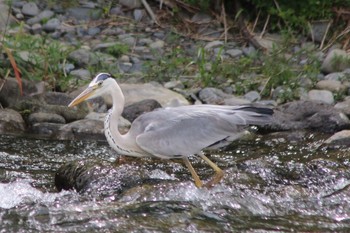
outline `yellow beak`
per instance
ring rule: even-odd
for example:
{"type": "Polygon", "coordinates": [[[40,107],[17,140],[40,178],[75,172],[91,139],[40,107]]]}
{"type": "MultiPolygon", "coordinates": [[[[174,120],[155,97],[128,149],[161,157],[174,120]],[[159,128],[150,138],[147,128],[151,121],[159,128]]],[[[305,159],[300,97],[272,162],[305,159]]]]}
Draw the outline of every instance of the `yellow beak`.
{"type": "Polygon", "coordinates": [[[72,107],[77,105],[82,102],[88,98],[92,95],[93,95],[93,94],[95,90],[95,88],[91,87],[89,87],[86,89],[75,98],[68,106],[68,107],[72,107]]]}

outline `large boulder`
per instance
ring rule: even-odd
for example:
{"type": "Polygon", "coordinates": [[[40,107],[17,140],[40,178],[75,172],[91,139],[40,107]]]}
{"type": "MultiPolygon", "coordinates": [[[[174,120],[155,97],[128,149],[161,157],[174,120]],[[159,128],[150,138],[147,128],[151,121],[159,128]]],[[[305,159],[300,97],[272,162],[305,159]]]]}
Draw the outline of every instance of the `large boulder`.
{"type": "Polygon", "coordinates": [[[16,111],[12,109],[0,109],[0,133],[3,134],[14,134],[23,133],[25,130],[26,126],[21,114],[16,111]]]}

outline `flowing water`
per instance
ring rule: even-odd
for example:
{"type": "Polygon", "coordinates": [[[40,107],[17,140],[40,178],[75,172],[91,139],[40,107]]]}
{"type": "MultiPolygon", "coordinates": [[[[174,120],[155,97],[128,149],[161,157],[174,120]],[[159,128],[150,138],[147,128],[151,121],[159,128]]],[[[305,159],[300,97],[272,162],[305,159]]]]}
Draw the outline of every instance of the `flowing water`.
{"type": "MultiPolygon", "coordinates": [[[[181,164],[174,160],[169,161],[149,159],[134,159],[130,166],[135,172],[138,168],[148,170],[155,179],[166,179],[172,182],[155,182],[151,184],[140,184],[120,194],[103,195],[99,196],[86,193],[79,193],[73,190],[58,192],[54,185],[54,176],[58,168],[66,162],[95,158],[112,162],[116,155],[105,142],[77,141],[59,141],[32,139],[28,137],[0,136],[0,232],[162,232],[235,232],[318,231],[350,231],[350,163],[349,149],[345,148],[328,149],[321,144],[327,135],[299,132],[258,137],[252,140],[236,142],[224,150],[210,153],[210,158],[226,171],[222,182],[210,189],[205,188],[199,189],[194,186],[190,174],[181,164]]],[[[203,162],[195,158],[190,158],[196,170],[206,181],[212,174],[212,170],[203,162]]]]}

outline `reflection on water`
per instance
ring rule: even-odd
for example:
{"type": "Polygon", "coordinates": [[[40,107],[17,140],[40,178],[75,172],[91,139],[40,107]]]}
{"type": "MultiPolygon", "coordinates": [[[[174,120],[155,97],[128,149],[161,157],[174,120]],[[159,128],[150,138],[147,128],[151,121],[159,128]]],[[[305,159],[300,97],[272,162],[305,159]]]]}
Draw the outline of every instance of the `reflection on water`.
{"type": "MultiPolygon", "coordinates": [[[[57,192],[53,183],[55,171],[65,162],[93,158],[110,161],[115,155],[104,142],[83,142],[39,140],[9,136],[0,136],[0,218],[2,232],[36,232],[40,231],[59,232],[103,231],[140,232],[218,232],[263,230],[268,231],[350,231],[350,174],[348,149],[336,149],[328,150],[322,147],[321,143],[325,135],[302,134],[301,139],[292,140],[288,137],[272,136],[257,139],[252,141],[235,143],[224,151],[212,153],[211,158],[227,172],[223,182],[211,189],[197,189],[191,180],[191,176],[182,165],[174,161],[166,161],[147,159],[134,159],[132,165],[149,171],[152,178],[172,180],[166,183],[141,184],[128,190],[117,196],[113,195],[97,197],[70,191],[57,192]]],[[[212,170],[202,162],[194,159],[193,163],[201,177],[210,178],[212,170]]]]}

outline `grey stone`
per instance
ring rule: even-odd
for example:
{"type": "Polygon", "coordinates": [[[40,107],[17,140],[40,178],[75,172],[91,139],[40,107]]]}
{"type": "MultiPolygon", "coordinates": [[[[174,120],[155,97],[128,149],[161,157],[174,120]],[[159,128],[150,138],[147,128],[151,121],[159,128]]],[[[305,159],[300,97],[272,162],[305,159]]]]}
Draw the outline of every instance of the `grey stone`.
{"type": "Polygon", "coordinates": [[[25,15],[31,16],[35,16],[39,14],[39,9],[35,2],[29,2],[25,4],[24,4],[22,8],[22,13],[25,15]]]}
{"type": "Polygon", "coordinates": [[[255,54],[256,53],[256,49],[252,46],[248,46],[250,47],[244,47],[242,50],[244,55],[249,56],[251,56],[255,54]]]}
{"type": "Polygon", "coordinates": [[[37,112],[29,115],[28,119],[29,123],[33,125],[33,124],[38,123],[46,122],[53,123],[65,124],[66,123],[65,119],[61,116],[57,114],[51,113],[37,112]]]}
{"type": "Polygon", "coordinates": [[[40,34],[42,30],[42,25],[38,23],[36,23],[32,25],[31,29],[34,35],[35,34],[40,34]]]}
{"type": "Polygon", "coordinates": [[[4,0],[0,1],[0,31],[3,32],[5,31],[5,28],[9,25],[7,25],[8,23],[13,24],[11,23],[15,21],[10,13],[10,21],[8,22],[9,11],[9,7],[7,3],[7,1],[2,1],[4,0]]]}
{"type": "Polygon", "coordinates": [[[145,11],[144,10],[136,9],[133,11],[133,14],[135,21],[141,21],[141,20],[145,14],[145,11]]]}
{"type": "Polygon", "coordinates": [[[53,123],[45,122],[41,122],[39,123],[35,123],[32,125],[31,126],[29,130],[30,133],[44,136],[48,137],[55,136],[56,133],[58,132],[59,128],[63,126],[65,124],[53,123]]]}
{"type": "Polygon", "coordinates": [[[312,38],[314,42],[318,42],[318,43],[322,42],[322,41],[324,37],[326,32],[327,32],[328,24],[330,23],[329,20],[317,20],[319,21],[314,21],[310,23],[311,27],[311,38],[312,38]]]}
{"type": "Polygon", "coordinates": [[[342,112],[348,116],[350,116],[350,98],[348,98],[341,102],[339,102],[333,107],[336,109],[341,112],[342,112]]]}
{"type": "Polygon", "coordinates": [[[335,73],[330,73],[325,76],[324,77],[325,80],[329,80],[340,81],[345,77],[345,74],[341,72],[333,72],[335,73]]]}
{"type": "Polygon", "coordinates": [[[87,35],[93,36],[98,35],[101,31],[101,29],[97,27],[91,27],[93,28],[89,28],[87,33],[89,34],[87,35]]]}
{"type": "Polygon", "coordinates": [[[158,41],[153,42],[150,44],[149,45],[150,48],[153,49],[160,49],[164,47],[165,43],[165,42],[161,40],[156,40],[158,41]]]}
{"type": "MultiPolygon", "coordinates": [[[[174,104],[183,105],[187,105],[189,104],[188,100],[181,95],[175,92],[158,85],[157,86],[149,83],[143,84],[127,84],[119,84],[125,96],[125,104],[127,105],[147,99],[153,99],[157,101],[164,107],[170,106],[174,104]]],[[[108,105],[111,105],[111,98],[106,98],[108,105]]]]}
{"type": "Polygon", "coordinates": [[[338,49],[334,49],[330,51],[329,51],[326,57],[323,62],[321,67],[321,71],[325,73],[329,73],[341,71],[346,70],[344,69],[349,68],[350,64],[350,54],[349,54],[344,50],[338,49]]]}
{"type": "Polygon", "coordinates": [[[56,18],[53,18],[49,20],[43,25],[43,29],[48,32],[52,32],[56,30],[60,25],[61,24],[60,20],[56,18]]]}
{"type": "Polygon", "coordinates": [[[132,122],[139,116],[144,113],[153,111],[154,109],[163,107],[155,100],[153,99],[146,99],[129,105],[124,108],[122,115],[123,117],[131,122],[132,122]]]}
{"type": "Polygon", "coordinates": [[[350,130],[343,130],[338,132],[337,132],[325,141],[324,143],[333,146],[347,146],[347,148],[350,144],[350,130]]]}
{"type": "Polygon", "coordinates": [[[124,38],[123,39],[122,37],[121,42],[130,46],[134,46],[136,43],[136,39],[134,37],[130,36],[124,38]]]}
{"type": "Polygon", "coordinates": [[[146,44],[146,46],[152,43],[154,41],[148,38],[142,38],[138,40],[138,45],[143,46],[145,46],[146,44]]]}
{"type": "Polygon", "coordinates": [[[68,18],[73,18],[77,20],[81,20],[85,21],[92,20],[96,20],[100,18],[102,14],[102,9],[94,8],[94,9],[83,7],[71,7],[73,8],[69,8],[66,12],[68,18]]]}
{"type": "Polygon", "coordinates": [[[75,69],[77,70],[72,70],[69,74],[75,78],[82,80],[86,80],[87,81],[91,80],[92,77],[90,71],[85,69],[75,69]]]}
{"type": "Polygon", "coordinates": [[[97,64],[98,61],[94,61],[93,57],[95,56],[89,50],[81,48],[81,49],[76,50],[71,52],[68,56],[68,58],[72,60],[76,64],[79,66],[84,67],[84,66],[93,65],[97,64]]]}
{"type": "Polygon", "coordinates": [[[44,10],[34,17],[31,18],[27,20],[27,24],[32,25],[39,23],[44,20],[47,20],[51,18],[54,14],[54,12],[50,10],[44,10]]]}
{"type": "Polygon", "coordinates": [[[332,92],[327,90],[311,90],[308,92],[308,96],[309,100],[323,102],[329,104],[333,104],[334,102],[334,97],[332,92]]]}
{"type": "Polygon", "coordinates": [[[200,24],[206,23],[210,23],[212,21],[212,17],[210,15],[200,12],[195,14],[194,14],[192,18],[191,19],[192,22],[200,24]]]}
{"type": "Polygon", "coordinates": [[[244,95],[244,98],[252,102],[254,102],[260,100],[261,98],[260,94],[256,91],[250,91],[244,95]]]}
{"type": "Polygon", "coordinates": [[[130,57],[127,55],[122,55],[119,59],[120,62],[130,62],[130,57]]]}
{"type": "Polygon", "coordinates": [[[348,88],[339,81],[333,80],[322,80],[318,82],[317,81],[316,88],[320,89],[327,90],[334,92],[346,92],[344,91],[348,88]]]}
{"type": "Polygon", "coordinates": [[[121,73],[128,73],[132,67],[133,66],[132,63],[128,62],[121,62],[123,63],[119,63],[119,68],[121,73]]]}
{"type": "Polygon", "coordinates": [[[182,89],[184,88],[184,84],[179,80],[174,80],[176,81],[170,81],[165,83],[164,86],[165,88],[170,89],[182,89]]]}
{"type": "Polygon", "coordinates": [[[242,55],[243,55],[243,51],[239,49],[230,49],[225,52],[225,53],[229,55],[229,56],[235,58],[233,57],[238,57],[242,55]]]}
{"type": "Polygon", "coordinates": [[[209,50],[219,47],[223,46],[225,44],[221,41],[213,41],[208,43],[207,43],[204,48],[205,50],[209,50]]]}
{"type": "Polygon", "coordinates": [[[58,92],[54,92],[48,91],[50,92],[45,92],[43,95],[44,100],[46,104],[53,105],[59,105],[66,106],[70,103],[72,99],[67,93],[58,92]]]}
{"type": "Polygon", "coordinates": [[[16,111],[12,109],[0,109],[0,133],[3,134],[15,134],[24,132],[25,128],[25,123],[21,115],[16,111]]]}
{"type": "Polygon", "coordinates": [[[88,138],[91,140],[105,140],[104,131],[104,123],[101,121],[97,120],[81,119],[83,120],[78,120],[68,124],[62,126],[59,130],[57,136],[58,139],[65,140],[69,140],[84,139],[88,138]]]}
{"type": "Polygon", "coordinates": [[[216,88],[203,88],[199,93],[199,98],[203,103],[208,104],[228,105],[233,105],[250,103],[250,101],[233,96],[225,93],[221,90],[216,88]]]}
{"type": "Polygon", "coordinates": [[[119,4],[128,8],[129,9],[139,8],[143,5],[142,4],[140,0],[119,0],[119,4]]]}

